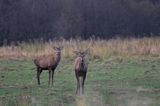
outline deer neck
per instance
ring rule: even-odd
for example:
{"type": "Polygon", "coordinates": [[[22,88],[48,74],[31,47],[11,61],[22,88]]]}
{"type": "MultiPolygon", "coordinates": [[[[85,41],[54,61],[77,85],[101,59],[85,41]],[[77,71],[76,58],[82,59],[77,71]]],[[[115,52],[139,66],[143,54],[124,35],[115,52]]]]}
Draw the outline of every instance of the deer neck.
{"type": "Polygon", "coordinates": [[[81,57],[81,67],[84,67],[84,58],[81,57]]]}
{"type": "Polygon", "coordinates": [[[56,53],[55,56],[55,63],[58,64],[61,59],[61,54],[60,53],[56,53]]]}

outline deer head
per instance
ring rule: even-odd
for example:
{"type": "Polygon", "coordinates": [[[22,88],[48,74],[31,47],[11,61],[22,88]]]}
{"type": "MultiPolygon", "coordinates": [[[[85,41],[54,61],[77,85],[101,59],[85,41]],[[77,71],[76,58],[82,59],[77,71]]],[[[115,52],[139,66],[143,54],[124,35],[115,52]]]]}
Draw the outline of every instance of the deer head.
{"type": "Polygon", "coordinates": [[[77,55],[76,56],[83,58],[84,58],[88,52],[89,49],[88,49],[84,51],[79,51],[77,50],[73,52],[77,55]]]}
{"type": "Polygon", "coordinates": [[[63,47],[54,47],[56,46],[53,47],[55,54],[57,54],[57,55],[61,53],[61,49],[62,51],[63,47]]]}

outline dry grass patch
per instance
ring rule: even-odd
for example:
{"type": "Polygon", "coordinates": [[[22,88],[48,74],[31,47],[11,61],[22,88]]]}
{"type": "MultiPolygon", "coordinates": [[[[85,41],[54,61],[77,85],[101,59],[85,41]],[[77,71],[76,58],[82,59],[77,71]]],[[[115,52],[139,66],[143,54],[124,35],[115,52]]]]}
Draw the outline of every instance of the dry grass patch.
{"type": "Polygon", "coordinates": [[[62,54],[64,58],[72,58],[73,56],[73,50],[76,49],[85,50],[89,45],[90,49],[90,54],[89,52],[90,58],[104,58],[109,56],[113,56],[117,55],[122,56],[160,56],[160,38],[158,37],[154,38],[154,37],[151,38],[145,38],[137,39],[133,38],[129,39],[120,39],[100,40],[92,40],[94,39],[86,40],[72,40],[74,39],[68,40],[52,41],[47,42],[39,41],[35,41],[28,43],[24,43],[26,42],[21,43],[17,46],[12,45],[10,46],[1,46],[0,49],[0,58],[18,58],[32,59],[36,57],[37,56],[44,55],[48,55],[53,53],[53,51],[52,47],[58,45],[60,45],[64,47],[63,53],[62,54]],[[91,46],[90,44],[91,42],[91,46]]]}

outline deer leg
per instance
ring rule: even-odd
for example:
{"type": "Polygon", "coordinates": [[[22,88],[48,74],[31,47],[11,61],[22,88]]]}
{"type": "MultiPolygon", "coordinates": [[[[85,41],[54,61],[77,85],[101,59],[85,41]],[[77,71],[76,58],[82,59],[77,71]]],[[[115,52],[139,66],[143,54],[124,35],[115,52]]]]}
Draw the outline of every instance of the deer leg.
{"type": "Polygon", "coordinates": [[[40,73],[39,74],[43,73],[42,72],[42,69],[40,69],[40,73]]]}
{"type": "Polygon", "coordinates": [[[52,71],[52,85],[53,87],[53,82],[54,72],[54,68],[52,71]]]}
{"type": "Polygon", "coordinates": [[[37,67],[37,71],[36,69],[37,73],[37,75],[38,85],[40,85],[40,68],[37,67]]]}
{"type": "Polygon", "coordinates": [[[78,75],[76,73],[77,85],[76,94],[79,94],[80,92],[80,83],[78,75]]]}
{"type": "Polygon", "coordinates": [[[82,94],[84,94],[84,85],[86,77],[86,73],[83,77],[82,86],[82,94]]]}
{"type": "Polygon", "coordinates": [[[77,87],[76,94],[78,94],[79,96],[80,92],[80,81],[78,77],[77,82],[77,87]]]}
{"type": "Polygon", "coordinates": [[[50,85],[51,73],[51,71],[53,70],[49,69],[49,78],[48,85],[50,85]]]}

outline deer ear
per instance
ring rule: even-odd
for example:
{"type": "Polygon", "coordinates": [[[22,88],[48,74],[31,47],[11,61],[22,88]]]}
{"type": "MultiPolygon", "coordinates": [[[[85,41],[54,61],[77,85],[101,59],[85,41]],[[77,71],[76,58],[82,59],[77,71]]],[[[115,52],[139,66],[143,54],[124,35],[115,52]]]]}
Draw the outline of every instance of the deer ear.
{"type": "Polygon", "coordinates": [[[74,54],[78,55],[80,53],[78,51],[74,51],[73,50],[74,54]]]}
{"type": "Polygon", "coordinates": [[[89,48],[85,50],[84,53],[85,55],[88,54],[89,50],[89,48]]]}
{"type": "Polygon", "coordinates": [[[57,47],[54,46],[53,49],[56,50],[57,50],[57,47]]]}
{"type": "Polygon", "coordinates": [[[62,46],[60,47],[61,51],[64,47],[62,46]]]}

